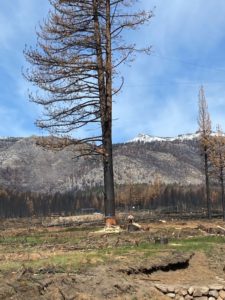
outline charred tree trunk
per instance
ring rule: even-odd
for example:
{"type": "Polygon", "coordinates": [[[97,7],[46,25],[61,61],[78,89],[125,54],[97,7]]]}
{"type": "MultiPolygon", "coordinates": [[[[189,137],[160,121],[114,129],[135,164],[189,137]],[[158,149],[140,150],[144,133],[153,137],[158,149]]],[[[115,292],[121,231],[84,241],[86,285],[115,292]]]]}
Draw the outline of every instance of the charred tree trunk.
{"type": "Polygon", "coordinates": [[[211,211],[211,206],[210,195],[209,178],[209,173],[208,160],[208,156],[206,147],[205,146],[204,157],[205,173],[205,179],[206,191],[206,195],[207,211],[208,217],[210,220],[212,216],[211,211]]]}
{"type": "Polygon", "coordinates": [[[223,215],[223,219],[225,222],[225,209],[224,194],[224,180],[222,176],[220,180],[221,184],[221,199],[222,203],[223,215]]]}
{"type": "MultiPolygon", "coordinates": [[[[224,196],[224,178],[223,171],[223,167],[221,164],[220,171],[220,177],[221,193],[221,199],[222,205],[223,215],[223,219],[225,222],[225,204],[224,199],[225,201],[224,196]]],[[[222,162],[222,157],[220,154],[220,158],[222,162]]]]}
{"type": "Polygon", "coordinates": [[[110,137],[111,133],[110,132],[110,128],[106,131],[104,141],[104,148],[106,153],[105,154],[103,158],[104,176],[104,203],[105,211],[106,225],[114,225],[116,224],[115,217],[115,205],[114,184],[113,169],[112,148],[112,142],[110,137]]]}
{"type": "Polygon", "coordinates": [[[112,68],[111,55],[112,57],[111,48],[111,35],[110,12],[110,2],[111,1],[107,0],[106,5],[106,62],[104,67],[103,53],[101,45],[102,45],[99,21],[98,10],[98,4],[96,0],[93,0],[93,7],[95,27],[96,51],[97,55],[98,71],[98,80],[100,100],[101,124],[102,131],[103,151],[103,158],[104,180],[104,203],[105,211],[106,225],[116,225],[115,216],[115,202],[114,185],[113,168],[112,145],[112,68]]]}
{"type": "Polygon", "coordinates": [[[111,23],[110,0],[106,0],[106,107],[105,120],[103,128],[103,143],[105,151],[105,154],[103,158],[104,170],[104,177],[105,195],[104,199],[105,203],[105,211],[106,225],[116,225],[115,216],[115,204],[114,181],[113,168],[112,145],[112,58],[111,35],[111,23]]]}

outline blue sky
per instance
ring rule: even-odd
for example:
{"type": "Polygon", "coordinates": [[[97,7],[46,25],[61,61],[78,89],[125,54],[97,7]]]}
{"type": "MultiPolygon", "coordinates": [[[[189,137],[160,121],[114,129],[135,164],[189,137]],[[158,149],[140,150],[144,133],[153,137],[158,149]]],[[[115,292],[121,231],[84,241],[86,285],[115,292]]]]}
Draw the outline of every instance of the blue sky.
{"type": "MultiPolygon", "coordinates": [[[[213,125],[220,124],[225,130],[225,0],[140,0],[140,6],[150,10],[155,6],[155,16],[149,25],[129,36],[139,44],[152,44],[152,56],[138,56],[132,66],[123,66],[121,72],[125,78],[123,90],[115,99],[113,113],[114,117],[113,130],[113,142],[121,142],[131,139],[139,133],[144,133],[161,136],[172,136],[197,130],[198,98],[199,86],[204,86],[213,125]]],[[[36,38],[35,28],[46,16],[49,8],[47,0],[9,0],[0,2],[0,136],[28,136],[34,134],[41,134],[41,130],[36,128],[34,124],[35,120],[41,113],[40,108],[28,101],[27,91],[30,86],[21,75],[22,68],[26,68],[26,64],[23,54],[24,45],[35,45],[36,38]]]]}

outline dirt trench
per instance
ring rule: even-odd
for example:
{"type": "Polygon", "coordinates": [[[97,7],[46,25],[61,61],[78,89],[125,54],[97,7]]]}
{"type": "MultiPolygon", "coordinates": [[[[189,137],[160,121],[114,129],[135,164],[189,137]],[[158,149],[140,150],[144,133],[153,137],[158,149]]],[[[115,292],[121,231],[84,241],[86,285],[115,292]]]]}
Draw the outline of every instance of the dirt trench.
{"type": "Polygon", "coordinates": [[[22,269],[15,273],[0,277],[0,300],[6,300],[10,299],[15,300],[19,299],[46,300],[67,300],[80,299],[84,300],[97,299],[101,300],[106,299],[123,299],[127,300],[144,299],[170,299],[154,288],[155,284],[185,284],[199,284],[199,286],[207,284],[215,284],[216,273],[210,269],[206,258],[203,253],[189,253],[183,255],[179,253],[168,253],[163,257],[159,256],[155,261],[146,260],[144,266],[136,264],[131,266],[126,262],[122,265],[100,266],[94,267],[86,271],[79,272],[75,274],[58,273],[59,270],[52,268],[44,268],[38,273],[34,273],[32,269],[22,269]]]}

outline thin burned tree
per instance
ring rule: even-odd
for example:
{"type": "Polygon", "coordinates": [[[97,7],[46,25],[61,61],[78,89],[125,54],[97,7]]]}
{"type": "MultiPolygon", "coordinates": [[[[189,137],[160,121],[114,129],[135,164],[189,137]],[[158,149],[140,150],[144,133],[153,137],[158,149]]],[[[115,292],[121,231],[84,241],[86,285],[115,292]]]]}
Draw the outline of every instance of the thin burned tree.
{"type": "Polygon", "coordinates": [[[104,199],[106,223],[115,223],[115,206],[112,149],[112,97],[122,88],[123,79],[118,84],[118,67],[123,63],[131,59],[135,51],[149,52],[150,48],[142,49],[137,49],[135,44],[124,44],[122,36],[127,29],[135,29],[152,18],[152,12],[140,11],[134,13],[134,5],[137,0],[49,0],[52,8],[46,20],[37,33],[38,38],[36,49],[30,48],[25,48],[25,57],[32,67],[24,73],[26,78],[40,89],[41,93],[30,94],[31,101],[40,105],[44,108],[45,113],[43,118],[36,122],[39,127],[49,130],[52,134],[65,136],[85,126],[100,124],[100,132],[80,140],[68,139],[59,146],[66,146],[72,143],[83,144],[83,154],[90,154],[97,153],[102,155],[104,171],[104,199]],[[118,88],[113,87],[115,81],[118,88]]]}
{"type": "Polygon", "coordinates": [[[225,137],[220,127],[221,126],[217,126],[217,130],[216,135],[214,135],[211,139],[211,147],[209,157],[212,164],[213,170],[213,174],[219,181],[220,186],[221,190],[221,200],[223,212],[223,220],[225,220],[225,194],[224,190],[225,172],[225,137]]]}
{"type": "Polygon", "coordinates": [[[198,121],[200,137],[199,136],[200,147],[201,157],[202,155],[204,166],[205,184],[206,192],[206,196],[207,210],[208,218],[211,219],[211,212],[210,191],[210,187],[209,168],[210,164],[209,155],[210,148],[211,130],[211,122],[205,95],[203,86],[202,88],[201,86],[199,93],[199,112],[198,121]]]}

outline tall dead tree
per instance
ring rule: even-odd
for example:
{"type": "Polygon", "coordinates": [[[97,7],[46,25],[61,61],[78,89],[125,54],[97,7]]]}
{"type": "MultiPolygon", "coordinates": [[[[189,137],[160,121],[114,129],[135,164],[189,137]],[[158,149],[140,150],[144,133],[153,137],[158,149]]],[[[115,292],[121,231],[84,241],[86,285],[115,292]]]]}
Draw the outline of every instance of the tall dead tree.
{"type": "Polygon", "coordinates": [[[85,154],[97,153],[102,155],[104,171],[104,199],[106,223],[115,223],[115,206],[112,149],[112,98],[122,87],[123,78],[118,84],[118,69],[120,65],[130,59],[135,51],[149,52],[150,48],[142,49],[137,49],[135,44],[126,44],[123,40],[123,33],[129,29],[135,29],[152,18],[152,12],[140,11],[134,12],[134,5],[137,0],[49,0],[52,8],[46,20],[37,33],[38,38],[36,48],[25,48],[25,56],[31,67],[25,73],[25,77],[34,85],[38,87],[41,92],[30,95],[30,100],[42,106],[45,113],[43,118],[37,121],[38,126],[47,130],[55,135],[67,135],[85,126],[100,124],[100,131],[94,126],[96,134],[86,137],[81,140],[67,139],[62,146],[68,145],[72,142],[80,143],[84,146],[88,144],[85,154]],[[119,88],[113,87],[115,82],[119,88]]]}
{"type": "Polygon", "coordinates": [[[203,86],[202,88],[201,86],[199,93],[199,112],[198,121],[200,137],[199,138],[201,155],[203,159],[204,167],[205,182],[206,192],[206,196],[207,210],[208,218],[211,219],[211,209],[210,192],[209,171],[209,166],[210,162],[209,157],[210,146],[211,130],[211,122],[205,95],[203,86]]]}
{"type": "Polygon", "coordinates": [[[225,172],[225,136],[222,131],[219,125],[217,128],[216,136],[215,134],[211,139],[211,147],[209,155],[210,160],[212,164],[213,170],[213,174],[219,181],[220,186],[221,190],[221,200],[223,212],[223,220],[225,220],[225,194],[224,190],[225,172]]]}

